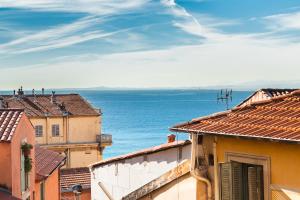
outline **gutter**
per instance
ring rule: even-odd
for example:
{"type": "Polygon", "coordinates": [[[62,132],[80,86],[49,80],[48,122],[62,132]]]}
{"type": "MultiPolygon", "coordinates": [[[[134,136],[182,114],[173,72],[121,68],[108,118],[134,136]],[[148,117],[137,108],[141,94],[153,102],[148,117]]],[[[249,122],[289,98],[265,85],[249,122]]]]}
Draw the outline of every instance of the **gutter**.
{"type": "Polygon", "coordinates": [[[196,156],[197,152],[196,151],[198,135],[194,135],[193,133],[192,138],[192,145],[191,158],[192,162],[191,163],[191,167],[190,172],[193,177],[202,182],[206,184],[207,188],[207,200],[212,200],[212,185],[209,179],[206,178],[202,176],[197,174],[198,169],[197,171],[196,160],[196,156]]]}

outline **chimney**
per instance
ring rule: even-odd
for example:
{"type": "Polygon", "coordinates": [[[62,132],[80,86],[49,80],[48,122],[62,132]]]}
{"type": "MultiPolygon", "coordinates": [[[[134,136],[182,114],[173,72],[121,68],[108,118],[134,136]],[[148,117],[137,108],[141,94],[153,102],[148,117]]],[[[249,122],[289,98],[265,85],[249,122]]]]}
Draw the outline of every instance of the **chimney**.
{"type": "Polygon", "coordinates": [[[42,88],[42,95],[44,95],[44,88],[42,88]]]}
{"type": "Polygon", "coordinates": [[[167,143],[170,143],[175,142],[176,138],[176,136],[177,135],[171,134],[167,136],[167,143]]]}
{"type": "Polygon", "coordinates": [[[1,95],[0,97],[0,109],[3,109],[4,107],[4,99],[1,95]]]}
{"type": "Polygon", "coordinates": [[[55,91],[52,91],[51,99],[51,103],[56,103],[55,91]]]}
{"type": "Polygon", "coordinates": [[[13,97],[15,97],[16,93],[15,89],[14,91],[13,89],[13,97]]]}
{"type": "Polygon", "coordinates": [[[18,94],[17,92],[18,96],[23,96],[24,94],[23,87],[21,86],[18,90],[18,94]]]}

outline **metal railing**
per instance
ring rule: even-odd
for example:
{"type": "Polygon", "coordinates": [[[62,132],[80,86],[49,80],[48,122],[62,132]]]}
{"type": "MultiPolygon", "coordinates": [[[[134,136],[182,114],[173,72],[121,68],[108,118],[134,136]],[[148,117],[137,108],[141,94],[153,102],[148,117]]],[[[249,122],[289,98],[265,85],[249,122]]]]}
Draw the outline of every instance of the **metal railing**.
{"type": "Polygon", "coordinates": [[[100,135],[96,135],[96,141],[101,144],[112,144],[112,135],[110,134],[98,134],[100,135]]]}

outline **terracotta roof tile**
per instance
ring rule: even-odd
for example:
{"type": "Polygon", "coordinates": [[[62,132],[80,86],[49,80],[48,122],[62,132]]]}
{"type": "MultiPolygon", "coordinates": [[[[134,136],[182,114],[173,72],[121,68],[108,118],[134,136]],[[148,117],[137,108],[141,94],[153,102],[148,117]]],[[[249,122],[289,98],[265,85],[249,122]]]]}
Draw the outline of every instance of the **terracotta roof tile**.
{"type": "Polygon", "coordinates": [[[3,141],[10,142],[12,138],[18,124],[23,114],[23,110],[21,109],[0,109],[0,142],[3,141]]]}
{"type": "Polygon", "coordinates": [[[188,140],[179,140],[181,141],[170,142],[172,143],[167,143],[152,147],[141,150],[127,154],[119,156],[118,156],[95,163],[89,166],[91,167],[95,167],[107,164],[118,161],[135,157],[148,154],[154,153],[172,148],[178,147],[181,146],[185,146],[190,144],[192,143],[188,140]]]}
{"type": "Polygon", "coordinates": [[[186,132],[222,135],[228,135],[261,138],[276,140],[282,140],[287,141],[300,142],[300,90],[299,90],[283,95],[272,97],[271,99],[253,103],[243,107],[237,107],[229,111],[224,112],[201,118],[195,119],[189,122],[177,125],[170,129],[171,131],[186,132]]]}
{"type": "Polygon", "coordinates": [[[72,191],[71,189],[73,185],[80,184],[83,188],[84,189],[90,189],[91,186],[90,181],[91,183],[91,178],[89,170],[89,168],[85,167],[81,167],[83,168],[75,168],[61,169],[60,174],[60,180],[61,188],[62,192],[67,192],[72,191]]]}
{"type": "Polygon", "coordinates": [[[8,108],[20,108],[25,110],[26,115],[30,117],[34,117],[39,116],[39,117],[52,116],[62,116],[67,114],[73,116],[71,115],[89,116],[100,115],[99,111],[92,107],[93,106],[78,94],[55,94],[55,102],[51,101],[51,95],[47,94],[43,95],[38,94],[36,95],[24,95],[20,96],[16,95],[17,96],[9,95],[3,95],[4,101],[4,106],[8,108]]]}
{"type": "Polygon", "coordinates": [[[38,146],[37,144],[35,147],[35,164],[36,176],[36,180],[40,181],[41,180],[45,179],[50,175],[51,175],[53,171],[59,167],[64,161],[66,158],[58,153],[51,150],[48,150],[38,146]]]}

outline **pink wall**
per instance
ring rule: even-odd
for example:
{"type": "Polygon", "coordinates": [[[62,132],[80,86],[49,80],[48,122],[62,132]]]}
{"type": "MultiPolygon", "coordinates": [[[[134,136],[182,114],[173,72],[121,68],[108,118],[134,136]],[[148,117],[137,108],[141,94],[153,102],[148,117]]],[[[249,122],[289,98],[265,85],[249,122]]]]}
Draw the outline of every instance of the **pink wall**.
{"type": "MultiPolygon", "coordinates": [[[[21,164],[21,147],[22,141],[28,140],[27,141],[27,143],[34,145],[35,143],[35,132],[33,127],[31,123],[27,117],[23,114],[12,138],[11,145],[11,169],[12,173],[11,177],[12,183],[12,195],[19,198],[22,198],[21,189],[21,176],[20,178],[21,167],[20,162],[21,164]]],[[[35,176],[35,164],[34,147],[31,151],[31,153],[30,157],[31,157],[33,162],[32,165],[32,169],[30,173],[30,194],[32,195],[34,190],[35,176]]]]}
{"type": "Polygon", "coordinates": [[[12,186],[12,181],[11,156],[10,143],[5,142],[1,142],[3,143],[0,143],[0,172],[1,170],[0,177],[0,183],[1,187],[5,186],[6,188],[7,186],[10,191],[12,186]]]}

